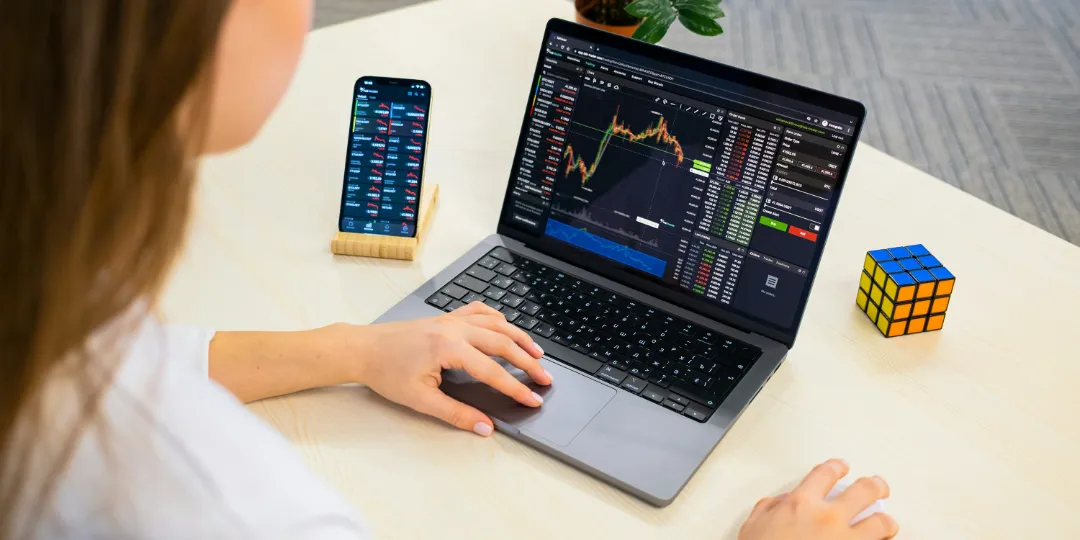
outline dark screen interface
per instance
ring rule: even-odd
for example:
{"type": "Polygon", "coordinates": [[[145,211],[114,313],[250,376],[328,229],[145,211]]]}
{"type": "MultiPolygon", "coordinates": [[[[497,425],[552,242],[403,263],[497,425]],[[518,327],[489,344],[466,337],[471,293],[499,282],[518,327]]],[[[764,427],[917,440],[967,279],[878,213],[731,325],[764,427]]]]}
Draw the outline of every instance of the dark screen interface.
{"type": "Polygon", "coordinates": [[[430,90],[426,84],[408,81],[397,85],[382,84],[363,78],[356,87],[342,201],[340,231],[411,237],[415,235],[426,135],[430,90]]]}
{"type": "Polygon", "coordinates": [[[504,218],[513,226],[565,242],[646,274],[673,288],[782,327],[793,325],[825,219],[832,211],[839,170],[853,142],[856,118],[695,72],[557,34],[551,34],[529,106],[527,132],[520,161],[514,165],[509,208],[504,218]]]}

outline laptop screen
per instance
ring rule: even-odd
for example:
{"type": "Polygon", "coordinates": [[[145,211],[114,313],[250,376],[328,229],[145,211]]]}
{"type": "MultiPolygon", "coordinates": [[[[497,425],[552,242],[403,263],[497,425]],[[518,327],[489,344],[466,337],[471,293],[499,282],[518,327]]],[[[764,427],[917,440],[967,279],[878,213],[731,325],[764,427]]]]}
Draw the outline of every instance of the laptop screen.
{"type": "Polygon", "coordinates": [[[732,311],[783,330],[797,325],[837,197],[839,186],[862,118],[724,78],[717,69],[704,72],[630,52],[605,36],[604,44],[550,30],[544,45],[502,217],[503,224],[603,259],[605,263],[717,308],[732,311]]]}

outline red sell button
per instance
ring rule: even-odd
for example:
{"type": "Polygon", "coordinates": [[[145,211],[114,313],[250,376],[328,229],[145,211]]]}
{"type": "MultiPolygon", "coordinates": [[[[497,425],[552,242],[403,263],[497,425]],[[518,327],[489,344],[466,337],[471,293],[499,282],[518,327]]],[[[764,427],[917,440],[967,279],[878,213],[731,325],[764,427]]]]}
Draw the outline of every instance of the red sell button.
{"type": "Polygon", "coordinates": [[[812,241],[816,241],[818,234],[792,226],[789,226],[788,232],[796,236],[812,241]]]}

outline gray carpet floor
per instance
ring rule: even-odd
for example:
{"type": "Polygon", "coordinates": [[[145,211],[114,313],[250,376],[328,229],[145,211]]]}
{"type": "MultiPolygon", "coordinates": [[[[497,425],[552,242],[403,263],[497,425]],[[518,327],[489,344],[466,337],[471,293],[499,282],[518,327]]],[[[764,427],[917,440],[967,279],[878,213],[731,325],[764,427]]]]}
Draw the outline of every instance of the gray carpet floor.
{"type": "MultiPolygon", "coordinates": [[[[676,27],[663,41],[666,46],[864,101],[870,114],[861,140],[1072,243],[1080,245],[1080,0],[725,0],[724,36],[705,40],[676,27]]],[[[414,3],[421,0],[317,0],[316,25],[325,25],[414,3]]]]}

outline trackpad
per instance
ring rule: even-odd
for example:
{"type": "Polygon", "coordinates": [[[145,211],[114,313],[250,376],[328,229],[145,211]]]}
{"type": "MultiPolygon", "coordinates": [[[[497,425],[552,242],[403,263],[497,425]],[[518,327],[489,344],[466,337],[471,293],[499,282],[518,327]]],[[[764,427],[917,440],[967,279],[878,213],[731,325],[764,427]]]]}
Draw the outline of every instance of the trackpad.
{"type": "Polygon", "coordinates": [[[566,446],[604,407],[617,394],[614,389],[592,380],[572,369],[545,358],[541,362],[554,379],[553,385],[545,387],[534,383],[525,373],[503,361],[497,360],[513,375],[543,397],[545,403],[539,408],[527,407],[474,379],[462,371],[455,370],[446,373],[441,389],[450,396],[476,407],[497,421],[532,437],[542,439],[559,446],[566,446]]]}

